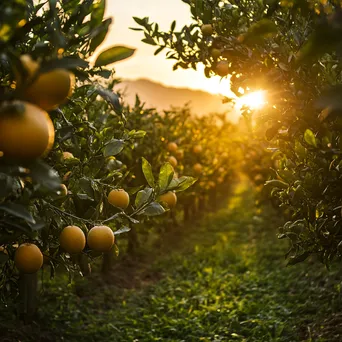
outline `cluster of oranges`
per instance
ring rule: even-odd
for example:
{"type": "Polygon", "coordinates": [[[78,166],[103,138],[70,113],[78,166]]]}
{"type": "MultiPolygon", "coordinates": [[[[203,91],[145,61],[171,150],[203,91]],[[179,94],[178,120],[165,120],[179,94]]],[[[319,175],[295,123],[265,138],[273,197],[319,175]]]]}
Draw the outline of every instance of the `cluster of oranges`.
{"type": "MultiPolygon", "coordinates": [[[[169,142],[167,146],[167,150],[172,154],[168,159],[168,161],[174,168],[178,165],[178,161],[176,157],[180,160],[184,158],[184,150],[178,148],[178,145],[174,142],[169,142]]],[[[193,171],[196,176],[200,176],[202,174],[203,168],[201,164],[197,163],[193,165],[193,171]]],[[[202,154],[203,148],[201,145],[195,145],[192,150],[193,154],[198,155],[202,154]]]]}
{"type": "MultiPolygon", "coordinates": [[[[74,81],[74,75],[66,69],[55,69],[44,72],[38,62],[33,60],[30,55],[23,55],[19,58],[24,73],[20,73],[15,67],[14,72],[16,76],[16,91],[17,99],[10,102],[3,103],[0,108],[0,156],[8,159],[21,162],[23,161],[28,162],[47,155],[51,149],[54,143],[55,131],[53,123],[47,111],[54,109],[66,100],[72,93],[74,81]]],[[[19,270],[28,273],[34,273],[43,265],[43,256],[40,250],[36,245],[29,243],[24,243],[17,248],[15,255],[15,264],[19,270]]],[[[66,194],[68,189],[62,187],[61,192],[66,194]]]]}
{"type": "MultiPolygon", "coordinates": [[[[95,226],[89,230],[86,238],[85,234],[80,227],[73,225],[64,228],[60,234],[59,239],[61,250],[70,254],[78,254],[83,251],[87,243],[90,249],[96,252],[103,253],[110,251],[114,244],[115,240],[115,236],[111,228],[103,225],[95,226]]],[[[34,244],[30,243],[24,243],[18,247],[15,253],[14,261],[17,268],[21,272],[29,274],[37,272],[42,267],[44,260],[41,250],[34,244]]],[[[115,189],[109,192],[107,199],[109,203],[114,206],[123,210],[127,208],[130,201],[128,193],[122,189],[115,189]]]]}
{"type": "Polygon", "coordinates": [[[1,155],[7,158],[23,161],[29,161],[46,155],[51,149],[54,143],[55,132],[53,124],[47,112],[57,107],[67,99],[72,93],[74,81],[74,75],[66,69],[55,69],[45,72],[41,72],[40,64],[32,59],[30,55],[21,55],[20,61],[25,72],[25,77],[15,69],[16,81],[16,87],[18,100],[3,103],[0,109],[0,147],[1,155]]]}
{"type": "MultiPolygon", "coordinates": [[[[3,103],[0,108],[0,156],[18,162],[28,162],[47,155],[54,144],[55,132],[54,126],[48,112],[56,108],[66,100],[72,94],[75,78],[73,74],[67,70],[60,68],[44,71],[39,62],[33,60],[30,55],[21,55],[20,60],[23,73],[15,69],[16,81],[15,85],[17,97],[14,101],[3,103]]],[[[112,247],[115,240],[113,231],[108,226],[96,226],[90,229],[86,237],[82,229],[77,226],[67,226],[62,231],[59,238],[61,250],[70,254],[77,254],[82,252],[87,243],[90,249],[97,252],[108,252],[112,247]]],[[[23,273],[36,273],[42,266],[45,259],[39,247],[32,243],[22,243],[16,250],[14,257],[15,266],[23,273]]],[[[125,210],[129,204],[129,195],[123,189],[111,191],[108,195],[108,202],[114,206],[125,210]]],[[[59,193],[65,197],[68,193],[68,188],[62,183],[59,193]]],[[[72,152],[63,152],[62,160],[73,158],[72,152]]]]}
{"type": "MultiPolygon", "coordinates": [[[[178,160],[182,160],[184,157],[184,150],[178,147],[177,143],[173,142],[169,142],[167,145],[167,151],[172,155],[168,157],[168,161],[175,169],[178,164],[178,160]]],[[[167,193],[161,195],[159,198],[160,201],[166,203],[170,209],[174,208],[177,202],[177,197],[175,193],[169,190],[167,193]]],[[[195,176],[200,176],[203,171],[203,166],[199,163],[195,163],[193,166],[193,172],[195,176]]],[[[203,148],[201,145],[195,145],[192,150],[193,154],[198,155],[202,154],[203,148]]]]}
{"type": "MultiPolygon", "coordinates": [[[[215,65],[214,70],[216,74],[222,77],[226,77],[229,73],[229,63],[228,61],[224,59],[219,61],[217,61],[222,55],[222,51],[218,48],[212,47],[210,50],[210,54],[213,59],[217,62],[215,65]]],[[[201,27],[201,31],[204,36],[211,36],[214,32],[213,26],[210,24],[203,24],[201,27]]]]}

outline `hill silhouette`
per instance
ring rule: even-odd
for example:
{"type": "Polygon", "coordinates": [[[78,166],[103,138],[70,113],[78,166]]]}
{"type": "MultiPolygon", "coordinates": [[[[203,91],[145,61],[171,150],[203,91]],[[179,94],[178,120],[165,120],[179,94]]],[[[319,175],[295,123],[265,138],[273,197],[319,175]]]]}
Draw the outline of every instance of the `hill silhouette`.
{"type": "Polygon", "coordinates": [[[152,107],[161,110],[168,110],[171,106],[180,107],[188,103],[194,114],[201,116],[216,112],[217,113],[227,113],[232,121],[237,121],[238,116],[230,104],[222,104],[222,96],[208,93],[204,91],[194,90],[187,88],[179,88],[166,86],[147,79],[138,79],[136,80],[124,80],[116,88],[124,92],[123,96],[125,101],[132,106],[135,102],[135,96],[138,94],[142,102],[145,102],[147,107],[152,107]]]}

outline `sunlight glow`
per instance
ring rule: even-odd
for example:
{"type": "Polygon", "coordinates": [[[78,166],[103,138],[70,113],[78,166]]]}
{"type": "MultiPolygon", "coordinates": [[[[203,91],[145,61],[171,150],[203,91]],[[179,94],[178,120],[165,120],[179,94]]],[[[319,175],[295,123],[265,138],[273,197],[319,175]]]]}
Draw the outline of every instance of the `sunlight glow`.
{"type": "Polygon", "coordinates": [[[265,91],[259,90],[261,91],[256,91],[245,95],[238,99],[237,98],[237,103],[239,107],[246,106],[252,109],[259,109],[265,105],[266,103],[266,96],[265,91]]]}

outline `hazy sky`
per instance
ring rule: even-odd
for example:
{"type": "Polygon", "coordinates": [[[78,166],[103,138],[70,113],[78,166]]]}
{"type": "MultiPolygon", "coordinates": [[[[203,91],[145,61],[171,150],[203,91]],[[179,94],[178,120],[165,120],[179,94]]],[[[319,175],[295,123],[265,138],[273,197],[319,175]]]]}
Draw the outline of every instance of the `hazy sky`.
{"type": "Polygon", "coordinates": [[[138,49],[134,56],[128,60],[114,64],[116,72],[119,77],[131,79],[142,78],[147,78],[167,85],[205,90],[214,93],[228,93],[229,86],[227,81],[220,83],[220,77],[215,77],[209,80],[204,76],[203,67],[199,67],[198,71],[190,70],[183,70],[171,71],[174,61],[165,59],[165,54],[161,53],[157,56],[153,55],[156,47],[145,44],[140,41],[143,37],[142,32],[129,30],[129,27],[136,27],[138,26],[131,17],[148,17],[153,21],[159,23],[162,29],[168,30],[172,21],[177,19],[177,27],[180,27],[191,22],[190,7],[180,0],[129,0],[123,1],[111,0],[107,0],[107,6],[106,17],[110,16],[114,18],[114,23],[102,47],[103,49],[113,45],[124,45],[138,49]]]}

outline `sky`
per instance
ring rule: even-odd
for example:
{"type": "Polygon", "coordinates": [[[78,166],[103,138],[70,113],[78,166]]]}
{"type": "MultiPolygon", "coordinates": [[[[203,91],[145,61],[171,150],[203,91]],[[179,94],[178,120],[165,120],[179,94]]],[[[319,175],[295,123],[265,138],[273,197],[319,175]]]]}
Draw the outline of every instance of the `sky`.
{"type": "Polygon", "coordinates": [[[155,46],[148,45],[141,42],[143,36],[142,32],[130,30],[129,27],[138,27],[132,17],[135,16],[140,18],[149,17],[151,21],[158,22],[162,30],[168,30],[173,20],[176,19],[178,29],[184,25],[191,23],[191,17],[189,6],[184,3],[180,0],[129,0],[123,1],[111,0],[107,0],[106,17],[111,17],[115,20],[104,42],[100,48],[100,52],[113,45],[123,45],[137,49],[133,57],[127,60],[119,62],[114,65],[117,76],[121,78],[130,79],[147,78],[165,85],[178,87],[204,90],[216,94],[229,95],[229,83],[226,79],[221,82],[219,77],[215,77],[208,79],[204,76],[203,65],[199,66],[197,72],[191,69],[187,70],[180,69],[176,71],[171,71],[174,61],[165,59],[165,53],[161,52],[158,56],[154,56],[155,46]]]}

